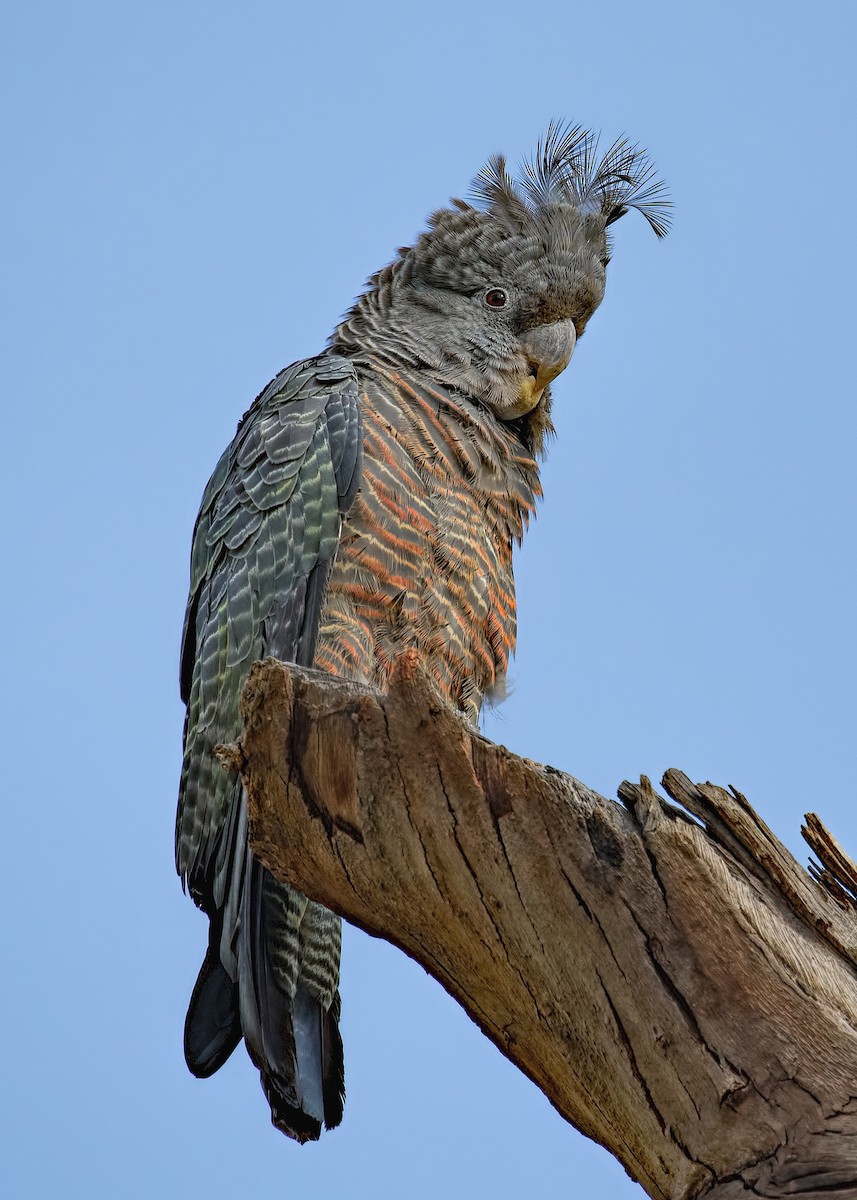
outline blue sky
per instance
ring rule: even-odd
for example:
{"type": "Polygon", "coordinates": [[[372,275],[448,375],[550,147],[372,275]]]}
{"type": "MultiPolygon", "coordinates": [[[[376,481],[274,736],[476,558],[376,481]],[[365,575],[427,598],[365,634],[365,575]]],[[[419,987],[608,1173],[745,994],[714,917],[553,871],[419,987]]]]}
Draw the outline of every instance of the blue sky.
{"type": "Polygon", "coordinates": [[[617,225],[607,296],[555,392],[559,434],[544,473],[546,501],[518,559],[520,637],[512,697],[487,723],[488,736],[572,773],[610,797],[622,779],[677,766],[698,778],[739,786],[801,859],[800,816],[814,808],[849,849],[857,849],[851,778],[854,719],[854,304],[854,6],[757,3],[435,4],[412,10],[396,4],[54,3],[7,5],[0,40],[4,230],[1,337],[5,460],[7,821],[2,853],[5,924],[3,1172],[10,1197],[312,1195],[317,1200],[553,1195],[621,1200],[643,1195],[609,1156],[569,1128],[424,972],[388,946],[350,930],[344,947],[343,998],[349,1096],[343,1128],[302,1150],[272,1130],[256,1074],[242,1050],[208,1083],[189,1077],[181,1057],[181,1022],[205,941],[204,920],[182,895],[171,861],[182,713],[175,678],[191,528],[204,483],[246,406],[281,365],[316,352],[364,280],[499,148],[517,160],[555,116],[630,135],[649,147],[675,198],[675,231],[661,244],[633,214],[617,225]]]}

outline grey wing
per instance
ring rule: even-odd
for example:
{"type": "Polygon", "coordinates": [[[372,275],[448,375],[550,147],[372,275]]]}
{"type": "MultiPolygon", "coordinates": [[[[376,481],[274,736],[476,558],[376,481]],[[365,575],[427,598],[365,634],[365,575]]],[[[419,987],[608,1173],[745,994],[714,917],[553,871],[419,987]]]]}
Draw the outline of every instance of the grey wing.
{"type": "Polygon", "coordinates": [[[246,415],[206,489],[194,534],[190,592],[182,647],[182,694],[187,704],[184,757],[176,829],[176,864],[194,899],[210,916],[209,946],[192,996],[185,1027],[185,1054],[190,1070],[202,1077],[218,1070],[243,1036],[260,1073],[276,1126],[300,1141],[318,1137],[322,1122],[329,1127],[340,1121],[344,1092],[337,983],[340,940],[340,920],[268,874],[247,847],[247,814],[240,781],[222,769],[213,752],[216,745],[234,740],[240,732],[239,698],[250,664],[267,655],[308,665],[312,662],[328,577],[338,545],[342,515],[347,512],[359,485],[362,443],[356,374],[350,361],[324,356],[288,367],[263,392],[246,415]]]}
{"type": "Polygon", "coordinates": [[[359,481],[362,444],[356,376],[351,362],[336,356],[324,356],[288,367],[272,381],[247,412],[207,486],[195,528],[191,561],[191,587],[182,642],[181,693],[187,707],[184,756],[176,831],[176,867],[202,908],[207,908],[215,848],[231,803],[232,781],[213,755],[215,745],[232,741],[240,734],[239,698],[250,664],[267,655],[308,665],[312,662],[327,580],[339,540],[341,518],[351,505],[359,481]]]}

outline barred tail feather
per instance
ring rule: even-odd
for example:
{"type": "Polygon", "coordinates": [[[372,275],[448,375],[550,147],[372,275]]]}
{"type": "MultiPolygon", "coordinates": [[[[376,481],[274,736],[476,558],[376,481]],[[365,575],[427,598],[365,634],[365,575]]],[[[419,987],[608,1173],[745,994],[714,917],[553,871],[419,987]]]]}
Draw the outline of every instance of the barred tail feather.
{"type": "Polygon", "coordinates": [[[340,997],[337,991],[328,1010],[305,987],[299,986],[292,1008],[294,1042],[296,1055],[298,1093],[300,1097],[300,1108],[281,1088],[279,1079],[271,1073],[262,1072],[263,1086],[271,1108],[273,1124],[283,1132],[301,1142],[319,1139],[322,1125],[329,1130],[339,1125],[342,1119],[345,1095],[342,1039],[339,1031],[340,997]]]}
{"type": "Polygon", "coordinates": [[[276,881],[254,857],[246,844],[246,801],[237,787],[231,813],[223,828],[229,844],[218,849],[218,876],[213,889],[224,905],[210,914],[210,942],[191,1000],[185,1025],[185,1057],[192,1074],[207,1078],[222,1066],[243,1036],[250,1057],[259,1070],[274,1126],[299,1142],[318,1139],[323,1125],[330,1129],[341,1122],[344,1094],[342,1044],[338,1029],[339,993],[326,1007],[300,977],[299,932],[309,902],[291,888],[276,881]]]}

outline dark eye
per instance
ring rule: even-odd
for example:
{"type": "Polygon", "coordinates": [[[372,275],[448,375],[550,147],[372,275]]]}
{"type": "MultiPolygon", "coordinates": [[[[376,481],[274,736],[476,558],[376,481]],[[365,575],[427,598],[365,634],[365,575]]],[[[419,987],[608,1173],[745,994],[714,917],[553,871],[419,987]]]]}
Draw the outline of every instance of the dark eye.
{"type": "Polygon", "coordinates": [[[485,294],[484,301],[487,306],[494,309],[501,309],[505,307],[508,301],[507,293],[503,289],[497,288],[491,288],[485,294]]]}

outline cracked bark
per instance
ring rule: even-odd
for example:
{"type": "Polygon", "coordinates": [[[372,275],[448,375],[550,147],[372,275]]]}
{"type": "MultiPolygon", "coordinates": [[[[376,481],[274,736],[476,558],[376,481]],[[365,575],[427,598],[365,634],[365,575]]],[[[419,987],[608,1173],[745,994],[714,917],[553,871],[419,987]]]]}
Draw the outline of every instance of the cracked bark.
{"type": "Polygon", "coordinates": [[[857,871],[817,819],[810,816],[805,833],[820,861],[808,874],[791,856],[740,795],[668,771],[662,783],[673,804],[656,794],[647,780],[620,787],[621,805],[599,796],[575,779],[494,746],[444,706],[410,656],[400,661],[387,695],[268,659],[254,667],[243,695],[244,732],[239,746],[223,750],[225,768],[241,767],[248,791],[251,846],[270,870],[359,926],[396,944],[435,976],[504,1054],[532,1079],[567,1120],[611,1151],[652,1198],[857,1197],[857,871]]]}

